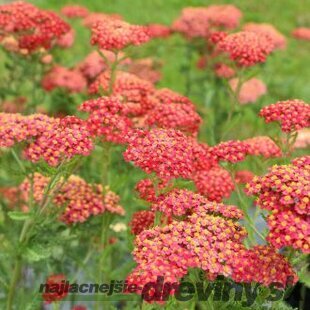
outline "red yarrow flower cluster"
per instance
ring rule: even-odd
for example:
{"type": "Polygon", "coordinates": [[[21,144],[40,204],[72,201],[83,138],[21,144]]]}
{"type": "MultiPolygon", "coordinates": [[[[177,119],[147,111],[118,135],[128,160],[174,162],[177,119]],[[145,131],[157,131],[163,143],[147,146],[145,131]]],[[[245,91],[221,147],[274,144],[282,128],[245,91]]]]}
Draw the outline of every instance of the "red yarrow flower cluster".
{"type": "Polygon", "coordinates": [[[270,137],[266,136],[259,136],[255,137],[244,140],[244,143],[246,143],[248,147],[248,154],[251,155],[258,156],[262,156],[266,158],[276,157],[280,157],[282,156],[282,152],[280,148],[270,137]]]}
{"type": "Polygon", "coordinates": [[[268,239],[275,247],[280,248],[284,246],[289,246],[307,253],[310,251],[309,243],[310,239],[310,226],[307,217],[310,211],[310,178],[309,180],[310,172],[309,158],[308,156],[308,164],[304,164],[307,159],[303,158],[295,161],[290,165],[276,166],[271,167],[265,176],[253,178],[246,188],[247,193],[257,195],[257,203],[261,208],[269,210],[272,212],[268,219],[270,231],[268,239]]]}
{"type": "Polygon", "coordinates": [[[212,201],[221,202],[225,198],[229,198],[229,197],[234,189],[234,183],[229,172],[226,170],[218,166],[219,167],[214,167],[209,170],[203,170],[199,171],[195,174],[194,174],[192,178],[199,193],[203,195],[208,198],[208,200],[212,201]]]}
{"type": "Polygon", "coordinates": [[[265,23],[247,23],[243,26],[243,30],[246,31],[252,32],[264,35],[272,41],[274,45],[274,49],[285,49],[287,44],[285,36],[278,31],[273,25],[265,23]]]}
{"type": "Polygon", "coordinates": [[[234,140],[229,140],[231,141],[221,142],[221,143],[217,145],[212,147],[210,151],[216,157],[218,161],[226,161],[232,163],[236,163],[240,161],[243,161],[248,153],[248,146],[244,141],[234,140]]]}
{"type": "Polygon", "coordinates": [[[265,62],[267,57],[272,51],[274,47],[273,42],[264,35],[243,31],[245,32],[240,32],[229,35],[219,42],[217,46],[219,51],[227,53],[232,61],[236,61],[237,65],[246,67],[265,62]]]}
{"type": "Polygon", "coordinates": [[[102,97],[95,99],[91,99],[84,102],[79,108],[80,111],[88,112],[89,116],[86,121],[87,127],[93,136],[102,136],[107,141],[118,143],[126,143],[126,138],[132,130],[132,123],[130,119],[124,115],[124,106],[121,102],[117,97],[109,96],[111,97],[102,97]]]}
{"type": "Polygon", "coordinates": [[[104,22],[108,19],[115,20],[122,20],[122,18],[120,15],[116,14],[97,13],[89,13],[83,20],[83,25],[86,27],[90,28],[90,29],[99,22],[104,22]]]}
{"type": "Polygon", "coordinates": [[[148,26],[147,24],[148,32],[149,36],[152,38],[165,38],[171,35],[172,31],[170,27],[160,24],[149,24],[148,26]]]}
{"type": "Polygon", "coordinates": [[[219,63],[215,65],[214,70],[216,76],[222,78],[228,79],[234,76],[236,71],[229,66],[223,63],[219,63]]]}
{"type": "MultiPolygon", "coordinates": [[[[244,104],[253,103],[255,102],[261,97],[267,93],[267,88],[264,82],[259,79],[255,78],[251,78],[243,83],[242,84],[239,90],[238,96],[238,100],[240,104],[244,104]]],[[[229,84],[233,92],[236,93],[238,88],[239,80],[236,78],[229,80],[229,84]]]]}
{"type": "Polygon", "coordinates": [[[148,33],[148,28],[144,26],[132,25],[124,21],[109,18],[104,21],[99,21],[93,25],[92,29],[91,44],[94,45],[98,45],[102,49],[113,50],[117,49],[119,50],[124,48],[130,45],[140,45],[150,40],[148,33]]]}
{"type": "Polygon", "coordinates": [[[44,76],[41,82],[42,87],[47,91],[51,91],[57,88],[61,88],[66,90],[72,93],[79,93],[83,91],[87,86],[87,82],[83,75],[79,71],[75,69],[70,69],[60,66],[55,66],[44,76]]]}
{"type": "Polygon", "coordinates": [[[239,24],[242,17],[242,13],[238,8],[233,5],[211,5],[206,8],[206,14],[208,18],[208,21],[211,27],[215,27],[228,29],[232,29],[236,28],[239,24]]]}
{"type": "Polygon", "coordinates": [[[160,179],[167,180],[180,177],[189,178],[193,170],[193,153],[191,144],[188,138],[181,132],[170,129],[153,129],[150,131],[141,131],[140,133],[129,138],[129,144],[123,155],[125,160],[133,162],[133,164],[139,167],[147,173],[155,172],[160,179]]]}
{"type": "MultiPolygon", "coordinates": [[[[60,220],[67,224],[82,223],[91,217],[107,212],[123,215],[125,212],[123,208],[119,205],[119,197],[108,189],[103,190],[102,186],[97,184],[89,184],[79,176],[71,175],[65,183],[61,186],[63,180],[61,179],[60,181],[53,190],[54,196],[52,203],[59,208],[64,208],[60,215],[60,220]]],[[[40,204],[43,200],[45,191],[51,179],[35,172],[33,181],[27,178],[18,188],[22,196],[24,203],[28,201],[31,189],[33,186],[33,197],[36,203],[40,204]]]]}
{"type": "Polygon", "coordinates": [[[197,136],[202,119],[201,118],[193,106],[185,104],[173,103],[168,104],[158,104],[151,110],[147,114],[146,122],[149,126],[154,127],[165,128],[169,129],[170,128],[174,129],[179,130],[188,135],[197,136]]]}
{"type": "Polygon", "coordinates": [[[280,101],[274,104],[272,104],[261,109],[259,115],[265,119],[266,123],[273,122],[275,121],[280,123],[283,132],[290,132],[294,131],[299,130],[306,127],[310,127],[310,105],[299,99],[280,101]]]}
{"type": "Polygon", "coordinates": [[[186,37],[191,38],[199,37],[206,38],[208,35],[210,30],[209,19],[209,14],[206,7],[188,7],[183,9],[180,16],[173,22],[172,29],[177,32],[183,33],[186,37]]]}
{"type": "Polygon", "coordinates": [[[93,148],[93,142],[85,121],[72,116],[69,116],[62,119],[55,119],[55,123],[49,129],[44,129],[40,135],[26,148],[25,153],[26,158],[33,162],[36,162],[42,159],[52,166],[56,166],[62,162],[71,158],[77,155],[89,156],[93,148]]]}
{"type": "Polygon", "coordinates": [[[154,223],[155,216],[154,212],[147,210],[141,210],[143,211],[138,211],[133,214],[131,221],[129,224],[130,228],[131,226],[131,231],[134,235],[138,235],[139,234],[143,231],[152,227],[154,223]]]}
{"type": "MultiPolygon", "coordinates": [[[[156,100],[152,100],[151,96],[155,90],[153,84],[134,75],[123,71],[118,71],[115,78],[112,89],[111,90],[113,95],[120,97],[125,107],[125,114],[132,116],[137,116],[145,114],[146,112],[154,106],[156,100]]],[[[111,77],[111,73],[108,71],[100,74],[96,80],[90,85],[89,90],[89,94],[96,94],[100,92],[100,90],[105,93],[108,93],[110,89],[111,77]]]]}
{"type": "Polygon", "coordinates": [[[128,282],[142,285],[150,281],[155,281],[157,276],[165,274],[165,282],[176,282],[187,273],[188,268],[199,268],[205,271],[208,278],[213,281],[220,274],[241,282],[257,282],[267,286],[273,282],[278,282],[285,287],[288,275],[296,281],[296,276],[284,257],[277,253],[271,248],[263,246],[247,250],[242,242],[246,235],[245,229],[236,222],[243,215],[237,207],[213,203],[209,203],[197,207],[195,211],[182,221],[174,221],[170,224],[163,227],[156,227],[142,232],[136,237],[133,255],[138,265],[128,278],[128,282]],[[249,279],[247,272],[240,267],[246,264],[251,271],[249,279]],[[273,265],[273,260],[278,263],[273,265]]]}
{"type": "Polygon", "coordinates": [[[236,183],[240,184],[244,184],[248,183],[253,179],[254,175],[251,171],[247,170],[240,170],[235,173],[235,179],[236,183]]]}
{"type": "Polygon", "coordinates": [[[296,28],[292,33],[293,37],[300,40],[304,40],[309,41],[310,39],[310,28],[304,27],[299,27],[301,28],[296,28]]]}
{"type": "Polygon", "coordinates": [[[86,7],[79,5],[66,5],[61,9],[61,13],[65,16],[69,18],[82,18],[86,17],[89,13],[88,9],[86,7]]]}
{"type": "Polygon", "coordinates": [[[75,31],[76,30],[72,29],[71,30],[58,38],[56,42],[57,46],[59,46],[61,48],[69,48],[73,46],[75,38],[75,31]]]}
{"type": "Polygon", "coordinates": [[[70,30],[70,26],[54,13],[50,11],[42,10],[31,4],[22,1],[18,1],[10,4],[0,5],[0,30],[4,37],[12,35],[17,38],[19,47],[31,52],[41,48],[47,49],[51,48],[55,40],[70,30]]]}

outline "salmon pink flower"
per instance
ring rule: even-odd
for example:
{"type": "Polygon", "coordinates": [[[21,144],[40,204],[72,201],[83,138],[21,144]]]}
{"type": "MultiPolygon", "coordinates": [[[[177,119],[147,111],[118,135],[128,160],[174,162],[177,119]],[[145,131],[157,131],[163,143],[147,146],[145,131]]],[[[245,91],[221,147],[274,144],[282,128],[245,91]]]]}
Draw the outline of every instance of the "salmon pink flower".
{"type": "Polygon", "coordinates": [[[293,37],[300,40],[304,40],[309,41],[310,39],[310,28],[304,27],[299,27],[301,28],[296,28],[292,33],[293,37]]]}

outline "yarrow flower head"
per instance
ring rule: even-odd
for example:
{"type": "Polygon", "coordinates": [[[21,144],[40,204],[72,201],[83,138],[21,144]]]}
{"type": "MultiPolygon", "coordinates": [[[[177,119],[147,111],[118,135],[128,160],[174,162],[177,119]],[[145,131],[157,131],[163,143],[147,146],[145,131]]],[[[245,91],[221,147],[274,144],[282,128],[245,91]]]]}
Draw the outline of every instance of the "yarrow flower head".
{"type": "Polygon", "coordinates": [[[302,100],[295,99],[293,100],[280,101],[274,104],[262,108],[259,115],[265,119],[266,123],[273,122],[275,121],[280,123],[283,132],[290,132],[294,131],[299,130],[306,127],[310,127],[310,105],[302,100]]]}
{"type": "Polygon", "coordinates": [[[293,37],[300,40],[304,40],[309,41],[310,39],[310,28],[304,27],[299,27],[301,28],[296,28],[292,33],[293,37]]]}
{"type": "MultiPolygon", "coordinates": [[[[238,97],[238,101],[242,104],[254,103],[255,102],[261,97],[267,93],[267,88],[264,82],[259,79],[255,78],[251,78],[243,83],[242,84],[239,90],[238,97]]],[[[236,93],[238,88],[239,80],[236,78],[229,80],[229,84],[233,92],[236,93]]]]}
{"type": "Polygon", "coordinates": [[[208,21],[211,27],[215,27],[227,29],[232,29],[236,28],[239,24],[242,17],[242,13],[238,8],[233,5],[211,5],[206,8],[206,14],[208,17],[208,21]]]}
{"type": "Polygon", "coordinates": [[[264,35],[272,41],[275,49],[285,49],[287,44],[285,36],[278,31],[273,25],[265,23],[248,23],[243,26],[243,30],[246,31],[252,32],[264,35]]]}
{"type": "Polygon", "coordinates": [[[50,49],[51,48],[55,40],[70,30],[70,26],[54,13],[50,11],[42,10],[31,4],[20,1],[7,4],[0,6],[0,31],[2,32],[2,36],[5,37],[12,35],[17,39],[19,48],[24,49],[30,52],[34,51],[40,48],[50,49]]]}
{"type": "Polygon", "coordinates": [[[62,119],[55,119],[55,123],[49,128],[45,128],[27,148],[26,147],[25,154],[26,158],[33,162],[37,162],[41,159],[45,160],[50,166],[58,166],[62,161],[70,159],[76,155],[88,156],[93,149],[93,142],[85,121],[84,121],[73,116],[69,116],[62,119]]]}
{"type": "Polygon", "coordinates": [[[306,128],[305,129],[299,130],[298,133],[296,140],[293,147],[296,148],[308,148],[310,145],[310,129],[306,128]]]}
{"type": "Polygon", "coordinates": [[[243,161],[248,153],[248,146],[244,141],[234,140],[229,140],[231,141],[222,142],[219,144],[211,148],[211,153],[215,155],[216,156],[218,161],[226,161],[232,163],[236,163],[240,161],[243,161]]]}
{"type": "MultiPolygon", "coordinates": [[[[60,220],[67,224],[80,223],[85,222],[89,217],[98,215],[107,212],[123,215],[125,211],[119,204],[119,197],[108,189],[103,190],[102,186],[97,184],[89,184],[79,176],[71,175],[62,187],[60,186],[61,182],[59,182],[53,190],[55,194],[52,203],[59,208],[64,208],[60,215],[60,220]]],[[[23,198],[24,204],[28,200],[32,186],[33,188],[33,197],[36,203],[42,203],[44,197],[44,193],[51,179],[35,172],[33,182],[28,178],[24,180],[24,181],[18,188],[23,198]]]]}
{"type": "Polygon", "coordinates": [[[131,221],[129,225],[130,227],[131,225],[131,231],[134,235],[138,235],[139,234],[143,231],[152,227],[154,223],[155,216],[154,212],[147,210],[141,210],[143,211],[138,211],[133,214],[131,221]]]}
{"type": "Polygon", "coordinates": [[[248,183],[253,179],[254,175],[251,171],[247,170],[239,170],[241,171],[237,171],[235,175],[235,179],[236,183],[240,184],[244,184],[248,183]]]}
{"type": "Polygon", "coordinates": [[[208,36],[210,29],[209,20],[209,14],[206,7],[187,7],[182,10],[181,15],[173,22],[172,29],[177,32],[183,33],[186,37],[191,38],[200,37],[205,38],[208,36]]]}
{"type": "Polygon", "coordinates": [[[172,31],[170,27],[160,24],[149,24],[148,26],[147,24],[148,32],[149,36],[152,38],[165,38],[171,35],[172,31]]]}
{"type": "Polygon", "coordinates": [[[237,65],[246,67],[265,62],[267,57],[272,51],[274,47],[273,42],[264,35],[258,34],[251,32],[244,31],[229,35],[218,43],[218,50],[221,52],[227,53],[232,61],[236,61],[237,65]]]}
{"type": "Polygon", "coordinates": [[[89,116],[86,121],[87,127],[93,136],[103,136],[104,139],[111,142],[120,143],[125,143],[127,135],[131,132],[132,128],[132,123],[130,119],[124,115],[124,106],[117,97],[109,96],[111,97],[100,97],[96,99],[91,99],[84,102],[79,108],[80,111],[88,112],[89,116]]]}
{"type": "Polygon", "coordinates": [[[118,49],[122,49],[130,45],[140,45],[150,40],[148,33],[148,28],[144,26],[132,25],[124,21],[109,18],[104,21],[99,21],[93,25],[92,29],[91,44],[100,46],[99,48],[110,50],[118,49]]]}
{"type": "Polygon", "coordinates": [[[55,44],[61,48],[69,48],[73,46],[75,38],[75,31],[76,30],[72,29],[66,33],[58,38],[55,44]]]}
{"type": "Polygon", "coordinates": [[[47,91],[51,91],[56,88],[62,88],[67,90],[72,93],[78,93],[83,91],[87,87],[87,82],[83,75],[79,71],[75,69],[70,69],[63,67],[59,66],[55,66],[44,76],[41,83],[43,88],[47,91]]]}
{"type": "MultiPolygon", "coordinates": [[[[148,81],[141,79],[134,75],[123,71],[118,71],[116,75],[112,90],[112,94],[119,97],[123,103],[125,107],[125,114],[132,116],[137,116],[145,114],[145,112],[153,107],[155,103],[155,100],[152,100],[150,95],[152,95],[155,90],[153,84],[148,81]]],[[[97,94],[101,90],[105,93],[109,92],[110,85],[111,73],[108,71],[100,74],[96,80],[90,85],[89,90],[89,94],[97,94]]]]}
{"type": "Polygon", "coordinates": [[[175,103],[171,103],[169,104],[158,104],[151,110],[147,114],[146,122],[150,127],[169,128],[179,130],[186,134],[193,136],[197,136],[198,132],[202,119],[191,105],[175,103]]]}
{"type": "Polygon", "coordinates": [[[248,146],[248,153],[249,155],[262,156],[266,158],[276,157],[280,157],[282,156],[282,152],[280,148],[272,139],[267,136],[259,136],[251,138],[244,140],[244,141],[248,146]]]}
{"type": "Polygon", "coordinates": [[[147,173],[155,172],[160,179],[167,180],[180,177],[189,178],[193,170],[193,153],[190,141],[182,132],[169,129],[153,129],[150,131],[141,131],[140,133],[129,138],[129,144],[123,155],[126,161],[130,161],[147,173]]]}
{"type": "Polygon", "coordinates": [[[218,77],[228,79],[234,76],[236,71],[229,66],[223,63],[217,63],[214,68],[215,75],[218,77]]]}
{"type": "Polygon", "coordinates": [[[310,173],[309,157],[304,157],[299,159],[294,160],[292,164],[280,166],[276,165],[269,169],[268,173],[264,176],[260,177],[254,177],[251,182],[247,185],[246,190],[248,194],[253,194],[258,196],[257,203],[260,207],[271,211],[271,215],[267,219],[270,231],[268,238],[269,242],[274,246],[278,248],[285,246],[291,246],[308,254],[310,250],[309,243],[309,238],[310,226],[307,218],[310,211],[310,183],[309,179],[310,173]]]}
{"type": "Polygon", "coordinates": [[[211,168],[210,170],[203,170],[199,171],[195,174],[194,174],[192,178],[194,182],[199,193],[207,197],[211,201],[221,202],[224,198],[228,198],[234,189],[234,183],[229,172],[219,166],[211,168]]]}
{"type": "Polygon", "coordinates": [[[89,13],[88,9],[86,7],[79,5],[66,5],[61,9],[61,13],[65,16],[69,18],[82,18],[86,17],[89,13]]]}

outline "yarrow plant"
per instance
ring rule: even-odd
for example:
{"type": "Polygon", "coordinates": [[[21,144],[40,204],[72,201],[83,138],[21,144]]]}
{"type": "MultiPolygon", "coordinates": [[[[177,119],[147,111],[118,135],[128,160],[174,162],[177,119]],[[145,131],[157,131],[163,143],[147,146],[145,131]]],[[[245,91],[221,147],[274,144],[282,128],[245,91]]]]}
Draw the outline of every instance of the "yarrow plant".
{"type": "MultiPolygon", "coordinates": [[[[297,64],[300,55],[296,49],[288,48],[292,40],[272,24],[250,22],[248,14],[232,4],[213,4],[199,7],[183,7],[178,17],[164,25],[150,19],[144,24],[129,23],[123,16],[100,11],[100,4],[96,4],[96,13],[81,5],[66,5],[57,13],[25,2],[18,1],[0,5],[0,53],[2,73],[0,83],[0,309],[40,309],[44,307],[78,310],[102,309],[104,296],[109,306],[134,309],[241,309],[245,304],[254,309],[290,309],[293,287],[303,297],[308,284],[309,226],[309,157],[307,153],[310,107],[303,99],[287,99],[295,96],[295,87],[287,87],[289,80],[281,78],[278,71],[270,72],[279,64],[284,68],[293,50],[296,56],[290,66],[297,64]],[[91,282],[93,292],[85,293],[91,301],[77,302],[77,295],[91,282]],[[232,287],[236,295],[229,294],[232,287]]],[[[295,38],[307,38],[307,28],[293,31],[295,38]]],[[[120,4],[110,4],[109,9],[119,11],[120,4]]],[[[305,302],[300,299],[300,310],[304,309],[305,302]]]]}

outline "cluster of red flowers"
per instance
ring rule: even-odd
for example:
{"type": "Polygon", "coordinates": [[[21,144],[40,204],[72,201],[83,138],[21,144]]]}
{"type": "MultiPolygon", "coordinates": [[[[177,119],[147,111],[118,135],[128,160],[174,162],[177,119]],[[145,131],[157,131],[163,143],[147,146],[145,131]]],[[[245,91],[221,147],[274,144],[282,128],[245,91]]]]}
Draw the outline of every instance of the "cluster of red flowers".
{"type": "Polygon", "coordinates": [[[274,104],[264,107],[260,112],[260,116],[264,118],[267,123],[275,121],[279,122],[281,126],[283,132],[290,132],[298,130],[306,127],[310,127],[310,105],[301,100],[296,99],[292,100],[280,101],[274,104]]]}
{"type": "Polygon", "coordinates": [[[233,29],[238,26],[242,15],[241,11],[233,5],[212,5],[208,7],[188,7],[183,9],[181,15],[173,22],[172,29],[185,35],[186,37],[191,38],[199,37],[206,38],[209,36],[212,29],[217,28],[233,29]]]}
{"type": "Polygon", "coordinates": [[[236,183],[240,184],[244,184],[248,183],[253,179],[254,175],[251,171],[245,170],[240,170],[235,173],[235,179],[236,183]]]}
{"type": "Polygon", "coordinates": [[[286,40],[285,36],[278,31],[273,25],[265,23],[260,23],[262,24],[256,23],[248,23],[243,26],[243,30],[246,31],[252,32],[264,35],[270,39],[272,40],[275,49],[285,49],[287,43],[286,40]]]}
{"type": "MultiPolygon", "coordinates": [[[[256,102],[259,98],[267,93],[267,88],[264,82],[256,78],[252,78],[242,83],[242,84],[239,90],[238,96],[238,100],[240,104],[243,104],[252,103],[256,102]]],[[[229,84],[232,90],[233,90],[236,94],[239,81],[237,78],[236,78],[229,80],[229,84]]]]}
{"type": "Polygon", "coordinates": [[[232,163],[236,163],[240,161],[243,161],[248,153],[248,145],[243,141],[233,140],[229,140],[231,141],[221,142],[221,143],[217,145],[212,147],[210,151],[216,157],[218,161],[226,161],[232,163]]]}
{"type": "Polygon", "coordinates": [[[275,157],[280,157],[282,156],[282,152],[280,148],[272,139],[267,136],[259,136],[251,138],[244,140],[244,141],[248,146],[248,153],[249,155],[262,156],[266,158],[275,157]]]}
{"type": "Polygon", "coordinates": [[[151,110],[147,114],[146,123],[152,127],[166,128],[170,128],[182,131],[184,133],[190,135],[197,136],[200,124],[201,124],[202,120],[195,110],[195,109],[192,105],[173,103],[168,104],[158,104],[151,110]]]}
{"type": "Polygon", "coordinates": [[[61,13],[65,16],[69,18],[82,18],[86,17],[89,13],[88,9],[83,6],[79,5],[67,5],[62,8],[61,13]]]}
{"type": "Polygon", "coordinates": [[[75,31],[76,30],[72,29],[71,30],[58,38],[56,42],[57,46],[61,47],[62,48],[69,48],[73,46],[75,38],[75,31]]]}
{"type": "MultiPolygon", "coordinates": [[[[151,108],[154,104],[149,95],[154,92],[154,88],[153,84],[145,80],[141,79],[134,75],[127,72],[117,71],[115,79],[111,90],[113,95],[120,97],[124,103],[125,107],[125,113],[129,115],[136,116],[141,115],[151,108]]],[[[109,91],[111,80],[111,74],[108,70],[99,75],[97,79],[90,85],[89,90],[89,94],[96,94],[102,91],[107,94],[109,91]]]]}
{"type": "Polygon", "coordinates": [[[141,210],[143,211],[138,211],[133,214],[132,219],[129,225],[130,227],[131,225],[131,231],[134,235],[138,235],[139,234],[143,231],[153,226],[154,222],[155,216],[154,212],[147,210],[141,210]]]}
{"type": "Polygon", "coordinates": [[[148,33],[151,38],[165,38],[169,36],[171,36],[170,35],[172,31],[173,30],[169,29],[171,28],[161,24],[150,24],[146,27],[148,28],[148,33]]]}
{"type": "Polygon", "coordinates": [[[310,39],[310,28],[304,27],[299,27],[301,28],[296,28],[292,33],[293,37],[297,38],[296,39],[309,41],[310,39]]]}
{"type": "MultiPolygon", "coordinates": [[[[61,211],[60,220],[68,224],[85,222],[90,216],[101,214],[106,211],[117,214],[123,215],[125,211],[119,204],[119,197],[114,193],[109,190],[103,190],[101,185],[93,184],[89,184],[79,176],[71,175],[61,187],[62,183],[61,180],[53,191],[54,195],[53,204],[59,208],[64,207],[64,211],[61,211]]],[[[31,189],[32,186],[33,190],[33,197],[36,203],[42,203],[45,191],[51,179],[40,174],[34,174],[33,182],[26,178],[23,183],[18,188],[24,202],[28,201],[31,189]]]]}
{"type": "Polygon", "coordinates": [[[72,93],[78,93],[83,91],[87,87],[87,82],[83,75],[79,71],[75,69],[70,69],[60,66],[55,66],[44,76],[41,83],[43,88],[47,91],[51,91],[56,88],[62,88],[72,93]]]}
{"type": "Polygon", "coordinates": [[[310,229],[308,216],[310,209],[310,183],[309,179],[310,171],[310,156],[295,160],[291,165],[273,166],[265,176],[259,177],[254,177],[248,185],[246,189],[248,193],[258,195],[257,203],[261,208],[269,210],[273,213],[268,217],[268,221],[270,232],[267,238],[270,243],[277,248],[285,246],[291,246],[306,253],[310,253],[310,242],[309,235],[310,229]]]}
{"type": "Polygon", "coordinates": [[[150,38],[148,34],[148,28],[144,26],[132,25],[124,21],[119,20],[115,19],[108,18],[103,21],[99,21],[92,26],[91,44],[100,46],[98,48],[110,50],[122,49],[130,45],[140,45],[148,41],[150,38]]]}
{"type": "Polygon", "coordinates": [[[209,22],[211,27],[215,27],[228,29],[232,29],[237,28],[239,24],[242,17],[242,13],[238,8],[233,5],[212,5],[206,8],[208,18],[208,22],[209,22]]]}
{"type": "Polygon", "coordinates": [[[244,31],[228,35],[224,39],[219,42],[217,46],[219,51],[223,52],[228,54],[231,60],[235,61],[239,66],[246,66],[244,67],[252,66],[256,64],[265,62],[267,57],[272,51],[274,47],[273,43],[270,39],[263,35],[251,32],[244,31]]]}
{"type": "MultiPolygon", "coordinates": [[[[49,303],[61,300],[65,298],[68,294],[68,290],[62,290],[64,291],[59,290],[55,290],[55,292],[44,292],[42,295],[43,300],[47,303],[49,303]]],[[[49,276],[46,280],[46,283],[47,287],[59,286],[63,284],[67,279],[66,279],[65,275],[61,274],[56,274],[58,275],[53,275],[49,276]]]]}
{"type": "Polygon", "coordinates": [[[10,4],[0,5],[0,29],[4,37],[12,35],[18,40],[19,48],[24,49],[30,52],[42,47],[48,49],[51,47],[55,40],[70,30],[70,26],[54,13],[50,11],[41,10],[31,4],[19,1],[10,4]]]}
{"type": "Polygon", "coordinates": [[[1,147],[11,147],[16,143],[26,141],[30,143],[25,152],[25,156],[30,160],[34,162],[38,161],[42,158],[50,165],[55,166],[65,159],[69,159],[76,155],[81,155],[88,156],[93,149],[93,145],[90,134],[84,121],[75,117],[67,117],[63,119],[51,118],[45,115],[35,114],[28,116],[23,116],[19,114],[14,114],[0,113],[0,127],[1,147]]]}
{"type": "Polygon", "coordinates": [[[10,147],[17,143],[27,140],[31,138],[39,136],[44,130],[48,130],[52,128],[56,120],[45,115],[38,114],[34,114],[29,116],[24,116],[20,114],[0,113],[0,147],[10,147]]]}
{"type": "Polygon", "coordinates": [[[228,198],[234,189],[234,183],[229,172],[219,166],[215,166],[209,170],[205,170],[199,171],[192,177],[198,191],[200,193],[205,196],[211,201],[221,202],[224,198],[228,198]]]}
{"type": "Polygon", "coordinates": [[[188,272],[188,268],[199,268],[205,271],[208,278],[212,280],[219,275],[227,276],[239,282],[250,282],[255,281],[267,286],[274,281],[285,286],[287,277],[291,276],[296,282],[296,276],[284,257],[276,253],[270,248],[263,246],[248,250],[243,246],[242,241],[246,235],[246,230],[235,221],[242,217],[242,213],[236,207],[213,203],[199,204],[192,214],[182,221],[174,221],[170,224],[163,227],[156,227],[143,231],[137,236],[135,241],[136,247],[133,253],[138,266],[129,276],[128,282],[140,285],[155,280],[157,276],[164,274],[166,282],[176,282],[188,272]],[[274,256],[278,264],[274,265],[269,263],[274,256]],[[245,263],[249,267],[246,269],[242,269],[245,263]],[[249,268],[253,272],[247,272],[249,268]],[[267,252],[271,255],[266,257],[267,252]]]}
{"type": "Polygon", "coordinates": [[[229,66],[223,63],[217,63],[215,66],[214,71],[217,77],[223,78],[227,79],[233,77],[235,74],[235,70],[233,69],[229,66]]]}
{"type": "Polygon", "coordinates": [[[86,122],[89,131],[95,136],[103,136],[108,141],[118,143],[122,143],[126,142],[126,138],[129,133],[132,129],[132,124],[129,118],[124,115],[124,106],[117,97],[109,96],[111,97],[100,97],[96,99],[91,99],[84,102],[79,108],[80,111],[88,112],[90,114],[86,122]]]}
{"type": "Polygon", "coordinates": [[[160,179],[167,180],[179,177],[189,178],[193,170],[193,155],[192,146],[187,137],[179,131],[168,129],[153,129],[149,131],[142,131],[134,136],[129,137],[129,144],[123,155],[126,161],[131,161],[147,173],[155,172],[160,179]]]}

